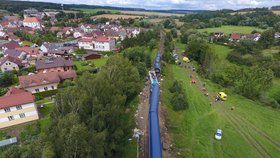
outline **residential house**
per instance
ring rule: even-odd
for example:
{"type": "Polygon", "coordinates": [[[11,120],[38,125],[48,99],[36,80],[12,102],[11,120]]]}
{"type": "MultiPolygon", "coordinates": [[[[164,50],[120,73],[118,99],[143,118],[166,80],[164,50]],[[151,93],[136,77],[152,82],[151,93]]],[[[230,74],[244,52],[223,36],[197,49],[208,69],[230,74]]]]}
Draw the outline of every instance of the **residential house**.
{"type": "Polygon", "coordinates": [[[280,39],[280,32],[276,32],[275,35],[275,39],[280,39]]]}
{"type": "Polygon", "coordinates": [[[4,96],[0,97],[0,129],[4,128],[32,121],[40,119],[39,118],[39,117],[35,101],[35,97],[29,92],[15,88],[11,88],[9,92],[4,96]]]}
{"type": "Polygon", "coordinates": [[[257,33],[253,34],[245,34],[233,33],[230,38],[229,40],[231,41],[235,41],[238,42],[242,39],[246,39],[254,41],[258,41],[261,37],[261,34],[257,33]]]}
{"type": "Polygon", "coordinates": [[[8,39],[8,34],[5,33],[7,32],[1,31],[0,32],[0,38],[5,40],[8,39]]]}
{"type": "Polygon", "coordinates": [[[83,36],[81,35],[83,35],[81,31],[76,30],[75,32],[74,30],[73,37],[75,38],[79,38],[83,36]]]}
{"type": "Polygon", "coordinates": [[[64,34],[61,30],[59,33],[58,31],[56,35],[57,37],[58,38],[64,38],[64,34]]]}
{"type": "Polygon", "coordinates": [[[12,56],[16,58],[18,58],[22,60],[25,60],[27,56],[28,55],[24,52],[15,50],[16,49],[7,49],[3,52],[4,56],[12,56]]]}
{"type": "Polygon", "coordinates": [[[78,40],[78,44],[79,48],[83,48],[88,50],[101,51],[111,51],[115,50],[115,40],[105,36],[97,36],[94,38],[83,38],[78,40]]]}
{"type": "Polygon", "coordinates": [[[129,38],[135,37],[141,33],[141,29],[139,28],[126,28],[127,34],[129,38]]]}
{"type": "Polygon", "coordinates": [[[102,57],[102,55],[101,55],[96,52],[89,52],[83,56],[82,59],[83,60],[87,60],[98,59],[102,57]]]}
{"type": "Polygon", "coordinates": [[[116,31],[112,30],[109,30],[105,31],[105,36],[106,36],[112,39],[119,40],[120,38],[119,33],[116,31]]]}
{"type": "Polygon", "coordinates": [[[25,19],[24,17],[23,24],[24,27],[29,27],[37,29],[41,29],[41,24],[39,20],[37,19],[39,18],[33,17],[26,17],[25,19]]]}
{"type": "Polygon", "coordinates": [[[27,46],[22,46],[24,47],[18,47],[14,49],[18,51],[24,52],[31,57],[36,58],[38,58],[42,56],[40,53],[39,49],[37,48],[35,48],[27,46]]]}
{"type": "Polygon", "coordinates": [[[242,40],[242,35],[238,33],[235,33],[231,34],[229,41],[230,40],[231,41],[235,41],[239,42],[240,40],[241,38],[242,40]]]}
{"type": "Polygon", "coordinates": [[[115,39],[112,39],[108,37],[104,36],[98,36],[94,38],[93,42],[95,49],[93,50],[98,51],[112,51],[116,49],[115,44],[115,39]]]}
{"type": "Polygon", "coordinates": [[[10,42],[2,44],[1,47],[3,50],[10,49],[14,49],[18,47],[20,47],[19,43],[14,41],[10,41],[10,42]]]}
{"type": "Polygon", "coordinates": [[[5,21],[18,21],[19,19],[19,17],[17,16],[3,16],[2,20],[5,21]]]}
{"type": "Polygon", "coordinates": [[[13,56],[7,55],[9,56],[5,56],[0,62],[0,67],[2,71],[3,72],[15,70],[18,71],[21,66],[23,66],[21,59],[17,58],[13,56]]]}
{"type": "Polygon", "coordinates": [[[241,38],[246,39],[252,40],[256,42],[261,38],[261,34],[260,33],[257,33],[253,34],[248,34],[242,35],[244,36],[241,38]]]}
{"type": "Polygon", "coordinates": [[[32,93],[44,92],[45,91],[53,90],[57,89],[58,84],[62,81],[66,80],[67,79],[74,80],[72,79],[76,78],[76,72],[74,71],[68,71],[66,72],[51,72],[36,74],[33,75],[19,76],[19,79],[20,87],[32,93]]]}
{"type": "Polygon", "coordinates": [[[214,36],[217,38],[223,37],[224,36],[224,32],[214,32],[214,36]]]}
{"type": "Polygon", "coordinates": [[[74,70],[74,64],[72,60],[66,60],[63,58],[55,58],[53,59],[43,60],[39,60],[35,62],[36,69],[38,72],[38,73],[55,72],[61,72],[70,71],[74,70]]]}
{"type": "Polygon", "coordinates": [[[55,58],[59,57],[63,57],[68,55],[67,51],[61,50],[52,50],[48,51],[48,52],[47,56],[51,57],[55,57],[55,58]]]}
{"type": "Polygon", "coordinates": [[[93,38],[82,38],[78,40],[78,44],[79,48],[83,48],[89,50],[93,50],[94,48],[93,42],[93,38]]]}
{"type": "Polygon", "coordinates": [[[53,50],[58,49],[60,49],[58,48],[62,46],[56,43],[43,43],[41,47],[40,48],[41,51],[45,54],[47,54],[49,50],[53,50]]]}
{"type": "Polygon", "coordinates": [[[0,31],[3,31],[4,29],[4,28],[0,22],[0,31]]]}
{"type": "Polygon", "coordinates": [[[13,34],[8,34],[8,39],[9,41],[13,41],[20,42],[21,41],[19,37],[13,34]]]}

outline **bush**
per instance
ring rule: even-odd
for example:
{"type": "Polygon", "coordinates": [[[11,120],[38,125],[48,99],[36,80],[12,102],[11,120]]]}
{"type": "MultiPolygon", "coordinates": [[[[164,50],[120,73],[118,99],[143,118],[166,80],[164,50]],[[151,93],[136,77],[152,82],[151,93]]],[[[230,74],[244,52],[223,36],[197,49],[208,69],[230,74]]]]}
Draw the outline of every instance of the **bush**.
{"type": "Polygon", "coordinates": [[[47,97],[49,97],[53,95],[56,95],[57,91],[58,92],[57,88],[56,90],[52,90],[41,92],[34,94],[36,98],[37,100],[37,98],[40,99],[47,97]]]}
{"type": "Polygon", "coordinates": [[[187,108],[188,108],[188,103],[186,99],[186,94],[185,96],[184,90],[182,86],[182,83],[179,81],[175,80],[173,83],[172,87],[169,88],[169,91],[174,94],[171,100],[170,100],[172,107],[173,105],[173,110],[177,111],[184,110],[187,108]]]}
{"type": "Polygon", "coordinates": [[[278,101],[272,98],[267,96],[266,94],[262,93],[260,96],[260,101],[264,104],[270,106],[274,108],[280,108],[280,104],[277,102],[278,101]]]}
{"type": "Polygon", "coordinates": [[[185,94],[181,93],[175,93],[170,102],[171,102],[172,107],[173,105],[173,110],[177,111],[184,110],[187,108],[188,108],[188,102],[187,102],[185,94]]]}
{"type": "Polygon", "coordinates": [[[180,81],[176,80],[175,82],[174,80],[172,87],[169,88],[169,91],[172,93],[178,92],[179,93],[183,93],[182,83],[180,81]]]}

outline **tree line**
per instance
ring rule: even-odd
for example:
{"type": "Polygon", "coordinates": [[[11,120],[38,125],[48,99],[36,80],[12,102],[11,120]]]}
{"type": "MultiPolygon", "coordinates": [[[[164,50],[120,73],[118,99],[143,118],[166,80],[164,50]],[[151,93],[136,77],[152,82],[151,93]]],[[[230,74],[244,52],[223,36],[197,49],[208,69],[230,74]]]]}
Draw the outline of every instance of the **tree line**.
{"type": "Polygon", "coordinates": [[[21,147],[17,146],[13,146],[2,152],[7,157],[28,157],[32,158],[45,157],[100,157],[121,157],[125,150],[130,137],[132,136],[132,130],[134,127],[134,114],[130,104],[131,100],[137,96],[141,89],[141,78],[137,70],[128,59],[120,55],[116,55],[108,60],[107,64],[102,68],[98,74],[83,73],[71,86],[65,88],[57,94],[54,110],[51,113],[51,122],[49,127],[35,139],[30,138],[21,147]]]}

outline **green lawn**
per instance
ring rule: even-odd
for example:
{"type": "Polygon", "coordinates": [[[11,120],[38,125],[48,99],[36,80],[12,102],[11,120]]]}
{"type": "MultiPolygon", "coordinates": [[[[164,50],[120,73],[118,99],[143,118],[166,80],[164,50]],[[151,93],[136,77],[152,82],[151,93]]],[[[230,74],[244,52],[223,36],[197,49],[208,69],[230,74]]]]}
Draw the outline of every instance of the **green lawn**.
{"type": "Polygon", "coordinates": [[[265,30],[256,27],[244,26],[221,26],[223,27],[211,28],[199,29],[200,32],[205,32],[209,33],[216,32],[224,32],[226,36],[227,35],[234,33],[238,33],[249,34],[254,30],[259,31],[261,32],[265,30]]]}
{"type": "Polygon", "coordinates": [[[99,11],[104,11],[109,12],[113,14],[121,13],[120,12],[120,10],[106,9],[87,9],[75,8],[71,8],[73,9],[83,11],[84,13],[91,14],[95,14],[99,11]]]}
{"type": "Polygon", "coordinates": [[[214,52],[214,53],[218,55],[218,56],[221,60],[225,60],[227,56],[227,55],[233,50],[228,47],[220,45],[215,44],[211,44],[209,45],[210,47],[214,52]]]}
{"type": "MultiPolygon", "coordinates": [[[[232,94],[229,94],[229,100],[223,103],[214,104],[210,107],[210,103],[213,99],[204,95],[198,87],[199,86],[190,84],[189,72],[183,68],[175,65],[167,65],[166,70],[166,76],[162,85],[162,100],[167,109],[170,127],[169,128],[173,141],[175,153],[180,152],[182,157],[190,157],[197,158],[204,157],[211,157],[215,158],[224,157],[246,157],[250,158],[259,156],[266,157],[267,152],[270,156],[275,157],[279,156],[280,152],[279,145],[274,145],[280,141],[279,137],[280,126],[279,122],[280,118],[279,112],[266,106],[264,106],[257,102],[252,101],[240,96],[232,94]],[[174,112],[171,107],[170,102],[171,95],[168,90],[174,80],[181,80],[186,91],[188,101],[190,105],[189,109],[181,112],[174,112]],[[217,128],[221,128],[223,131],[223,139],[219,141],[214,140],[214,133],[217,128]],[[234,111],[229,110],[232,106],[236,107],[234,111]]],[[[210,94],[214,94],[220,91],[222,88],[206,80],[207,86],[210,94]]]]}
{"type": "Polygon", "coordinates": [[[41,113],[43,116],[44,117],[39,120],[41,131],[42,134],[47,128],[48,127],[49,127],[51,123],[50,113],[52,110],[54,106],[54,104],[52,103],[48,104],[45,104],[41,111],[41,113]]]}
{"type": "Polygon", "coordinates": [[[105,65],[108,59],[108,56],[107,58],[103,58],[91,60],[85,61],[74,61],[74,62],[76,66],[78,71],[83,71],[89,69],[91,67],[90,64],[93,64],[97,67],[101,67],[105,65]]]}
{"type": "Polygon", "coordinates": [[[37,100],[36,104],[43,104],[44,106],[44,107],[39,109],[40,114],[41,112],[42,118],[40,118],[39,122],[41,130],[41,133],[46,130],[46,128],[50,126],[51,121],[50,114],[54,106],[54,104],[50,99],[46,98],[43,99],[38,101],[37,100]]]}
{"type": "Polygon", "coordinates": [[[31,46],[32,44],[32,42],[28,41],[22,41],[22,46],[31,46]]]}
{"type": "Polygon", "coordinates": [[[103,58],[92,60],[95,66],[100,67],[104,66],[106,63],[108,59],[108,56],[107,58],[103,58]]]}

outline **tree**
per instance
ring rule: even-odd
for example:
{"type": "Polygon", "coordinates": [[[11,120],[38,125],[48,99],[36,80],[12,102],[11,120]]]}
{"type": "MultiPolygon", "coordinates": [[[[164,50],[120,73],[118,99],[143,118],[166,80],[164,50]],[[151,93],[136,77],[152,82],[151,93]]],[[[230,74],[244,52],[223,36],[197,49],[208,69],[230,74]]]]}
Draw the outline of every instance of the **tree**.
{"type": "Polygon", "coordinates": [[[187,46],[186,51],[187,55],[192,59],[197,61],[198,63],[202,64],[204,60],[205,54],[209,51],[209,47],[205,39],[198,37],[194,37],[196,38],[192,38],[189,42],[187,46]]]}
{"type": "Polygon", "coordinates": [[[276,32],[280,32],[280,22],[278,22],[273,26],[275,27],[273,27],[276,32]]]}
{"type": "Polygon", "coordinates": [[[172,93],[176,93],[176,92],[180,93],[184,92],[183,91],[182,83],[177,80],[176,79],[173,83],[172,87],[169,88],[169,91],[172,93]]]}
{"type": "Polygon", "coordinates": [[[172,28],[171,31],[173,38],[177,38],[178,34],[177,33],[177,29],[176,28],[172,28]]]}
{"type": "Polygon", "coordinates": [[[239,72],[235,72],[235,78],[237,79],[235,83],[235,90],[240,94],[247,97],[252,99],[256,99],[261,93],[263,91],[267,89],[272,85],[273,73],[270,69],[267,69],[261,66],[254,66],[250,68],[245,68],[243,67],[239,72]]]}
{"type": "Polygon", "coordinates": [[[97,157],[120,157],[130,136],[133,123],[133,120],[129,121],[128,117],[132,115],[125,112],[125,108],[129,108],[127,103],[138,94],[141,88],[139,74],[137,70],[128,59],[122,57],[118,55],[109,59],[107,63],[97,75],[93,75],[85,72],[76,82],[75,86],[67,87],[63,93],[58,94],[57,99],[56,106],[51,116],[53,117],[54,121],[51,129],[56,132],[50,133],[55,149],[56,155],[60,157],[73,157],[77,154],[77,157],[87,157],[90,155],[94,155],[97,157]]]}
{"type": "Polygon", "coordinates": [[[15,76],[13,72],[5,72],[1,75],[0,76],[0,87],[4,88],[12,85],[18,82],[18,80],[16,76],[15,76]]]}
{"type": "Polygon", "coordinates": [[[272,29],[268,29],[270,30],[264,31],[261,35],[261,37],[259,41],[258,41],[261,46],[266,49],[267,48],[268,48],[273,45],[275,41],[275,36],[274,38],[275,34],[275,31],[272,29]]]}
{"type": "Polygon", "coordinates": [[[173,110],[177,111],[184,110],[187,108],[188,108],[188,103],[186,99],[186,96],[182,93],[175,93],[171,100],[170,101],[171,105],[173,106],[173,110]]]}

